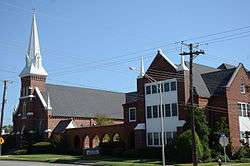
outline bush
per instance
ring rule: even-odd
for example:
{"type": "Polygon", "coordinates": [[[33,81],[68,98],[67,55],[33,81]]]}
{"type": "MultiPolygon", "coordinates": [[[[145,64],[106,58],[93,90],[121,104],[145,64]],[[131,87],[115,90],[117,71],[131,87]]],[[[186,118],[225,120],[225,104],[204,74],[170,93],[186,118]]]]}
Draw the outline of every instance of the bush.
{"type": "Polygon", "coordinates": [[[18,155],[24,155],[28,153],[27,149],[20,149],[13,152],[15,153],[13,154],[18,155]]]}
{"type": "Polygon", "coordinates": [[[52,135],[50,141],[51,144],[53,148],[53,152],[59,154],[67,154],[69,149],[68,147],[68,143],[66,141],[64,136],[62,135],[52,135]]]}
{"type": "Polygon", "coordinates": [[[33,154],[36,154],[41,153],[39,154],[51,153],[53,148],[51,143],[49,142],[39,142],[37,143],[36,143],[32,145],[29,147],[28,151],[33,154]]]}
{"type": "Polygon", "coordinates": [[[160,159],[162,157],[162,153],[161,148],[147,148],[143,149],[136,150],[138,151],[136,152],[138,157],[143,158],[156,159],[160,159]]]}
{"type": "Polygon", "coordinates": [[[124,142],[120,141],[118,142],[108,142],[100,143],[99,148],[100,146],[101,154],[106,155],[113,155],[115,150],[124,151],[125,147],[125,146],[124,142]]]}
{"type": "MultiPolygon", "coordinates": [[[[187,130],[184,132],[178,137],[176,147],[177,145],[177,154],[180,162],[191,162],[192,160],[192,134],[191,130],[187,130]]],[[[202,159],[203,155],[203,147],[201,143],[200,142],[198,135],[195,133],[196,146],[196,150],[198,159],[202,159]]]]}
{"type": "Polygon", "coordinates": [[[240,147],[240,148],[233,156],[234,159],[249,158],[250,158],[250,147],[246,146],[244,146],[240,147]]]}

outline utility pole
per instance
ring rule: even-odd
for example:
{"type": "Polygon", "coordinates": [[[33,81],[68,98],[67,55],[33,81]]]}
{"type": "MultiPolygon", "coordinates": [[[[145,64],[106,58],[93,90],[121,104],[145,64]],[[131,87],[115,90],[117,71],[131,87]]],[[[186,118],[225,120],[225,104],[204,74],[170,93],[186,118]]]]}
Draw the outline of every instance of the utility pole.
{"type": "MultiPolygon", "coordinates": [[[[183,52],[178,55],[185,56],[183,55],[188,55],[190,56],[189,73],[189,77],[190,85],[189,89],[190,97],[190,106],[192,113],[191,125],[192,129],[192,154],[193,166],[197,166],[198,165],[197,158],[196,146],[195,137],[195,127],[194,110],[194,106],[193,89],[193,63],[194,55],[197,56],[200,54],[205,54],[203,50],[197,51],[193,51],[193,49],[194,45],[192,43],[188,44],[184,44],[189,47],[189,52],[183,52]]],[[[197,47],[199,46],[194,46],[197,47]]]]}
{"type": "MultiPolygon", "coordinates": [[[[7,86],[7,82],[9,81],[5,80],[3,81],[4,83],[3,95],[2,102],[1,114],[0,127],[0,138],[2,135],[2,129],[3,123],[4,109],[6,101],[6,96],[7,86]]],[[[0,157],[2,154],[2,146],[0,143],[0,157]]]]}

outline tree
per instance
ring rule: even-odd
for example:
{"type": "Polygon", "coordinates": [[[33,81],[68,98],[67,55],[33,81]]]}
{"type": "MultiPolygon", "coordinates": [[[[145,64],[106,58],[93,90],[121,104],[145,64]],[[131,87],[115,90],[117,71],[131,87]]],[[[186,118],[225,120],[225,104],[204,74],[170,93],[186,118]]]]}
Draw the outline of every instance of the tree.
{"type": "MultiPolygon", "coordinates": [[[[213,152],[214,153],[212,153],[214,157],[218,156],[218,155],[223,153],[223,149],[222,147],[219,143],[219,139],[221,135],[221,134],[225,134],[227,137],[229,134],[229,129],[226,117],[221,117],[217,122],[216,120],[214,127],[213,125],[211,129],[210,140],[210,146],[213,152]]],[[[227,146],[227,151],[231,152],[230,146],[227,146]]]]}
{"type": "MultiPolygon", "coordinates": [[[[193,108],[194,113],[195,125],[195,130],[197,134],[198,135],[202,145],[205,152],[204,153],[203,159],[209,159],[211,154],[209,146],[209,140],[210,128],[209,128],[207,120],[206,121],[205,111],[204,109],[196,107],[193,108]]],[[[186,122],[183,127],[184,131],[189,130],[191,129],[192,115],[192,110],[190,109],[188,109],[188,114],[186,122]]]]}
{"type": "Polygon", "coordinates": [[[2,130],[5,130],[6,133],[11,133],[13,130],[13,126],[11,125],[6,125],[2,127],[2,130]]]}
{"type": "Polygon", "coordinates": [[[113,124],[113,120],[109,117],[104,114],[96,114],[96,118],[95,116],[96,120],[95,118],[96,124],[98,126],[102,126],[109,125],[113,124]]]}
{"type": "MultiPolygon", "coordinates": [[[[178,137],[176,145],[177,147],[177,153],[179,161],[184,162],[191,162],[192,160],[192,133],[190,129],[189,129],[184,132],[178,137]]],[[[202,159],[203,157],[203,152],[204,150],[198,135],[195,133],[196,148],[198,159],[202,159]]]]}

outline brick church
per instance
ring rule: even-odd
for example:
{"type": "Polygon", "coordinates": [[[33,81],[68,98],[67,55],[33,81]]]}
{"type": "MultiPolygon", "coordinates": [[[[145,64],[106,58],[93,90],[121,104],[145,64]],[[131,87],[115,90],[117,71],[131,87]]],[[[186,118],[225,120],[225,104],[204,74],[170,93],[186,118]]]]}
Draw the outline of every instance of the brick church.
{"type": "MultiPolygon", "coordinates": [[[[179,64],[173,63],[160,49],[147,70],[144,71],[143,58],[141,62],[140,71],[137,81],[137,91],[128,93],[119,93],[100,90],[49,84],[45,82],[48,75],[42,65],[36,19],[34,14],[32,25],[30,38],[26,60],[26,64],[20,75],[21,81],[21,87],[19,105],[13,115],[14,128],[14,132],[18,138],[22,138],[26,134],[37,133],[44,137],[49,137],[52,132],[63,132],[72,149],[83,148],[96,147],[103,139],[107,135],[111,137],[110,141],[116,141],[115,136],[119,135],[120,139],[129,144],[129,148],[161,147],[161,120],[160,107],[161,107],[163,111],[164,127],[164,138],[166,143],[171,139],[175,139],[178,134],[182,132],[182,128],[186,119],[186,107],[189,103],[189,63],[184,61],[182,56],[179,64]],[[113,119],[114,124],[107,126],[95,126],[95,116],[97,113],[109,116],[113,119]],[[160,106],[159,98],[160,91],[162,94],[162,105],[160,106]],[[148,76],[153,78],[158,82],[153,82],[148,79],[148,76]]],[[[193,74],[194,84],[194,96],[195,104],[199,107],[204,108],[209,125],[212,126],[222,117],[224,117],[229,127],[229,135],[231,142],[231,146],[235,149],[240,147],[242,141],[250,141],[250,140],[244,140],[244,133],[250,130],[250,74],[243,64],[236,66],[229,65],[224,63],[215,68],[199,64],[194,64],[193,74]]]]}
{"type": "Polygon", "coordinates": [[[49,137],[55,128],[62,130],[68,128],[83,127],[96,125],[95,118],[97,114],[105,115],[113,119],[113,124],[119,124],[123,122],[122,105],[125,101],[125,94],[121,93],[92,89],[49,84],[45,82],[48,74],[44,68],[42,62],[42,58],[40,50],[38,31],[35,14],[34,13],[32,21],[31,31],[27,53],[25,59],[26,64],[20,74],[21,84],[19,103],[13,115],[14,132],[18,138],[24,139],[25,135],[34,134],[36,133],[45,138],[49,137]]]}

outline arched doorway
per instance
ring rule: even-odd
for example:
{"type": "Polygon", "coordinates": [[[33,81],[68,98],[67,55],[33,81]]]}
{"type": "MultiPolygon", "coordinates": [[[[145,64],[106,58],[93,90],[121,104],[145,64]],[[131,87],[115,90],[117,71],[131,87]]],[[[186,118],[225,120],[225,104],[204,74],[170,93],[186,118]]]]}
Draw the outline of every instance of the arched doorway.
{"type": "Polygon", "coordinates": [[[99,146],[100,140],[97,134],[93,139],[92,142],[92,147],[95,148],[99,146]]]}

